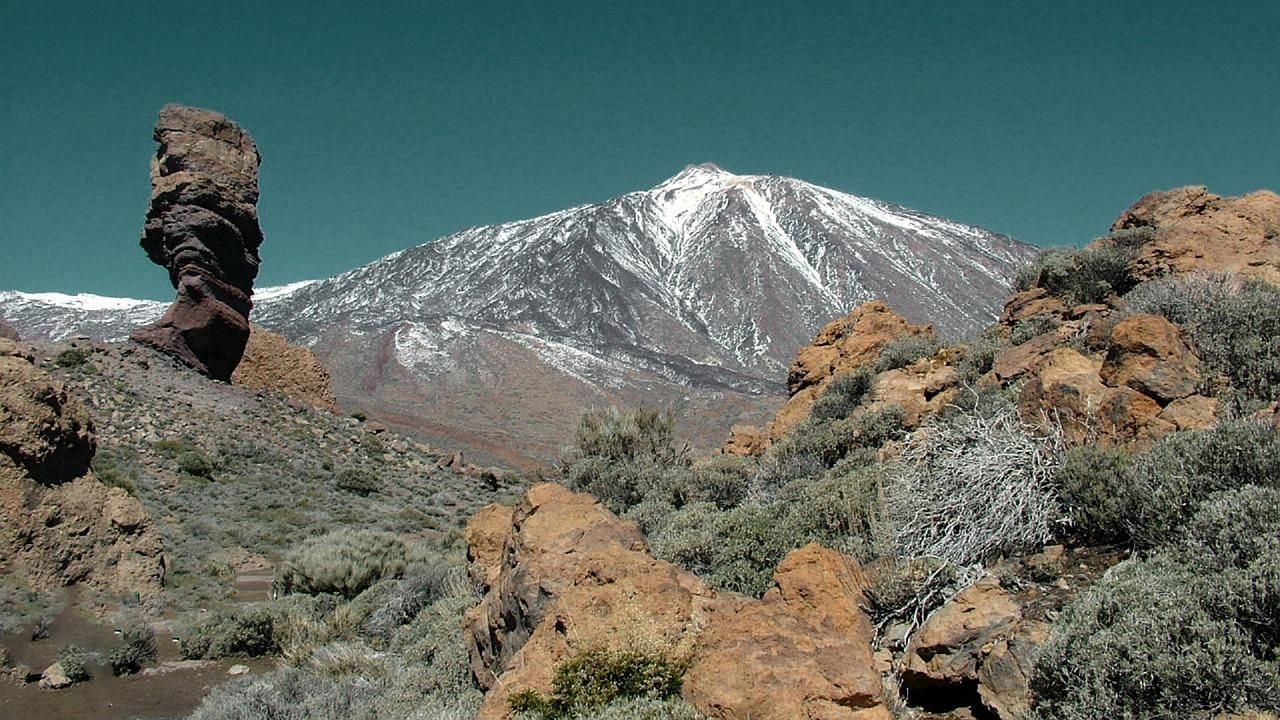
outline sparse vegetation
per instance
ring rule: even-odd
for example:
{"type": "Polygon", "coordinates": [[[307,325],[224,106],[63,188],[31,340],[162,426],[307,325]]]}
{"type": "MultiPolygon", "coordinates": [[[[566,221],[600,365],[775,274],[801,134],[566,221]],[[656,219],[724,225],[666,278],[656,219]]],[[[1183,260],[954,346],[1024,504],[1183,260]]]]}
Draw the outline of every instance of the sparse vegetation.
{"type": "Polygon", "coordinates": [[[906,367],[923,358],[931,357],[940,349],[941,345],[932,334],[923,335],[909,334],[904,334],[889,342],[881,351],[874,368],[877,373],[906,367]]]}
{"type": "Polygon", "coordinates": [[[335,484],[340,490],[362,496],[367,496],[378,491],[381,485],[376,476],[369,472],[358,468],[345,468],[336,475],[335,484]]]}
{"type": "Polygon", "coordinates": [[[1133,288],[1137,283],[1130,266],[1140,247],[1152,238],[1150,229],[1119,231],[1096,242],[1093,246],[1082,249],[1055,249],[1044,252],[1035,262],[1019,271],[1014,283],[1014,291],[1023,291],[1039,286],[1070,305],[1104,302],[1110,295],[1123,295],[1133,288]]]}
{"type": "Polygon", "coordinates": [[[230,656],[254,657],[278,652],[280,648],[273,633],[278,616],[268,604],[247,604],[228,610],[219,610],[200,615],[180,626],[177,631],[179,647],[184,657],[194,659],[213,659],[230,656]]]}
{"type": "Polygon", "coordinates": [[[60,649],[57,656],[57,662],[62,668],[67,679],[73,683],[84,682],[92,679],[88,668],[91,658],[91,654],[79,645],[69,644],[60,649]]]}
{"type": "Polygon", "coordinates": [[[347,598],[355,597],[381,579],[397,577],[402,574],[407,563],[406,546],[395,534],[374,530],[356,530],[344,528],[322,536],[306,540],[286,557],[277,575],[276,588],[281,594],[296,593],[335,593],[347,598]]]}
{"type": "Polygon", "coordinates": [[[509,702],[513,711],[546,720],[575,717],[585,710],[593,710],[618,700],[637,698],[664,700],[677,696],[680,690],[683,667],[662,657],[636,652],[596,649],[579,652],[557,666],[554,673],[552,695],[544,697],[533,691],[525,691],[514,694],[509,702]]]}
{"type": "Polygon", "coordinates": [[[110,651],[109,662],[114,675],[132,674],[138,672],[144,663],[154,660],[158,656],[155,635],[150,627],[140,622],[134,622],[122,630],[120,644],[110,651]]]}

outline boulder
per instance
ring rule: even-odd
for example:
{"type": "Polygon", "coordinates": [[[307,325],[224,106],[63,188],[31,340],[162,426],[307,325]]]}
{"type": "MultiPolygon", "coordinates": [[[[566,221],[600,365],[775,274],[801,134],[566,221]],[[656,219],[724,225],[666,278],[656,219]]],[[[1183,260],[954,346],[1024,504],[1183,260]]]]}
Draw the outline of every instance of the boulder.
{"type": "Polygon", "coordinates": [[[731,428],[730,436],[720,450],[721,454],[730,454],[742,456],[757,456],[763,454],[769,444],[769,438],[765,431],[757,427],[749,425],[736,425],[731,428]]]}
{"type": "Polygon", "coordinates": [[[33,364],[29,354],[9,341],[0,341],[0,468],[0,564],[17,569],[34,588],[47,589],[82,582],[116,593],[134,593],[148,598],[160,593],[165,571],[163,544],[141,503],[120,488],[109,488],[98,481],[88,469],[95,448],[92,426],[83,407],[62,386],[33,364]]]}
{"type": "Polygon", "coordinates": [[[864,579],[859,569],[838,553],[812,545],[791,553],[778,568],[774,586],[761,601],[714,590],[690,573],[652,556],[635,524],[618,518],[591,497],[546,483],[532,488],[509,514],[493,506],[476,515],[467,528],[472,577],[490,580],[484,598],[464,617],[464,633],[476,681],[488,691],[478,718],[508,718],[510,695],[524,689],[549,692],[555,666],[581,649],[635,650],[658,653],[687,667],[683,685],[684,698],[712,718],[888,720],[871,652],[871,624],[860,608],[864,579]],[[494,551],[497,537],[505,538],[501,553],[494,551]]]}
{"type": "Polygon", "coordinates": [[[1010,296],[1006,302],[999,320],[1000,324],[1010,326],[1039,315],[1049,315],[1060,316],[1066,313],[1067,309],[1061,300],[1049,294],[1045,288],[1035,287],[1028,290],[1016,293],[1010,296]]]}
{"type": "Polygon", "coordinates": [[[40,689],[63,689],[71,686],[73,683],[68,677],[65,670],[60,662],[55,662],[42,672],[38,685],[40,689]]]}
{"type": "Polygon", "coordinates": [[[1139,314],[1128,317],[1116,324],[1111,333],[1106,359],[1100,369],[1100,376],[1103,382],[1112,387],[1127,386],[1155,400],[1162,405],[1193,394],[1201,381],[1200,364],[1199,359],[1177,326],[1159,315],[1139,314]]]}
{"type": "Polygon", "coordinates": [[[54,484],[85,474],[95,450],[92,422],[81,404],[70,395],[62,383],[54,380],[34,365],[32,355],[24,348],[11,341],[0,339],[0,456],[6,456],[37,483],[54,484]]]}
{"type": "Polygon", "coordinates": [[[1049,638],[1049,625],[1034,621],[1022,621],[1008,637],[999,639],[991,645],[978,669],[978,693],[983,706],[1001,720],[1025,720],[1032,717],[1030,683],[1037,654],[1049,638]]]}
{"type": "Polygon", "coordinates": [[[887,720],[891,717],[883,703],[882,686],[871,649],[874,634],[868,618],[860,608],[867,579],[856,565],[835,551],[812,544],[788,554],[774,575],[775,586],[759,601],[732,603],[729,610],[715,615],[698,640],[694,660],[684,678],[683,697],[709,717],[742,720],[787,720],[809,718],[813,720],[887,720]]]}
{"type": "Polygon", "coordinates": [[[259,264],[258,248],[263,239],[257,216],[259,152],[249,134],[218,112],[169,104],[161,110],[154,134],[159,147],[151,166],[152,194],[140,243],[151,260],[167,269],[178,296],[158,323],[133,331],[131,339],[158,348],[211,378],[229,381],[243,353],[250,334],[248,317],[252,304],[250,299],[259,264]]]}
{"type": "Polygon", "coordinates": [[[818,334],[813,342],[799,351],[788,375],[788,388],[791,396],[778,412],[768,428],[769,440],[776,440],[807,418],[815,400],[832,377],[875,363],[883,350],[890,342],[904,335],[932,336],[932,327],[911,325],[881,301],[872,301],[859,306],[850,313],[827,324],[818,334]]]}
{"type": "Polygon", "coordinates": [[[910,640],[901,670],[902,682],[911,691],[947,689],[978,682],[978,670],[983,658],[983,647],[1008,632],[1021,617],[1020,608],[994,577],[988,576],[963,591],[931,616],[910,640]]]}
{"type": "Polygon", "coordinates": [[[333,412],[339,411],[332,388],[329,373],[310,350],[290,343],[285,337],[252,324],[242,358],[230,378],[233,384],[255,390],[281,393],[291,399],[312,407],[333,412]]]}
{"type": "Polygon", "coordinates": [[[1134,228],[1153,228],[1155,238],[1142,246],[1134,263],[1135,273],[1142,278],[1200,270],[1231,271],[1280,285],[1280,196],[1268,191],[1260,191],[1236,198],[1219,197],[1201,186],[1190,186],[1167,191],[1150,193],[1139,200],[1119,216],[1112,226],[1112,231],[1134,228]]]}

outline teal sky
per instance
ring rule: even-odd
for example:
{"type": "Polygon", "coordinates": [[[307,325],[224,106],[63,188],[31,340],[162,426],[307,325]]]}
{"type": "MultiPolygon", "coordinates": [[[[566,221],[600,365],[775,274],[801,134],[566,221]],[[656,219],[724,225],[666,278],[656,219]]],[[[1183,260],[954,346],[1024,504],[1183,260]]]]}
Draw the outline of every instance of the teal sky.
{"type": "Polygon", "coordinates": [[[147,261],[137,242],[149,193],[148,169],[155,113],[168,100],[218,109],[248,128],[263,152],[261,216],[266,237],[259,286],[333,274],[462,228],[528,217],[654,185],[690,163],[712,161],[734,172],[783,174],[987,227],[1040,245],[1081,243],[1101,233],[1123,208],[1150,190],[1202,183],[1221,195],[1280,188],[1280,2],[964,2],[502,2],[306,3],[242,2],[0,2],[0,288],[170,298],[166,273],[147,261]]]}

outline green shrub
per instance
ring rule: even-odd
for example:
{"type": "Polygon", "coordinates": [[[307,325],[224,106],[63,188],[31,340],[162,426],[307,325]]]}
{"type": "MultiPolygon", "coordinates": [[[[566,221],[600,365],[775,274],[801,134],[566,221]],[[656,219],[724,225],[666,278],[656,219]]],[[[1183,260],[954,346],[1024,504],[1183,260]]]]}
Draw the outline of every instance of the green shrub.
{"type": "Polygon", "coordinates": [[[214,659],[231,656],[255,657],[278,652],[280,648],[275,638],[275,624],[278,616],[268,604],[262,603],[243,605],[231,610],[221,610],[204,613],[178,625],[178,644],[183,657],[190,659],[214,659]]]}
{"type": "Polygon", "coordinates": [[[109,656],[109,661],[113,674],[117,675],[132,674],[139,671],[143,663],[154,660],[157,656],[157,647],[154,633],[150,627],[143,623],[123,629],[121,643],[112,650],[109,656]]]}
{"type": "Polygon", "coordinates": [[[77,368],[85,365],[92,353],[91,350],[83,348],[69,348],[60,352],[55,359],[55,363],[58,367],[67,368],[77,368]]]}
{"type": "Polygon", "coordinates": [[[1129,473],[1129,482],[1116,488],[1117,502],[1123,509],[1124,522],[1129,534],[1140,547],[1153,548],[1166,542],[1174,531],[1195,512],[1200,502],[1213,493],[1254,484],[1280,488],[1280,435],[1263,424],[1246,420],[1223,424],[1207,431],[1173,433],[1158,440],[1149,452],[1136,458],[1129,473]]]}
{"type": "Polygon", "coordinates": [[[964,347],[964,353],[957,367],[959,378],[962,385],[971,386],[983,375],[992,369],[996,357],[1008,344],[1001,335],[1000,328],[997,324],[986,329],[964,347]]]}
{"type": "Polygon", "coordinates": [[[1136,286],[1137,282],[1130,267],[1139,247],[1151,237],[1148,230],[1122,232],[1103,239],[1086,249],[1054,249],[1043,252],[1035,262],[1019,271],[1015,279],[1014,289],[1020,292],[1039,286],[1070,305],[1104,302],[1111,294],[1123,295],[1136,286]]]}
{"type": "Polygon", "coordinates": [[[1247,708],[1280,709],[1280,663],[1277,659],[1277,625],[1280,621],[1280,557],[1273,553],[1247,571],[1210,573],[1164,556],[1128,561],[1110,570],[1097,584],[1076,598],[1063,610],[1037,660],[1031,686],[1038,700],[1037,713],[1042,720],[1093,720],[1097,718],[1207,718],[1247,708]]]}
{"type": "Polygon", "coordinates": [[[185,452],[178,456],[177,463],[177,468],[180,473],[194,477],[212,480],[215,468],[214,464],[204,453],[197,450],[185,452]]]}
{"type": "Polygon", "coordinates": [[[74,683],[87,681],[92,678],[87,666],[91,658],[90,653],[79,645],[69,644],[60,649],[57,656],[57,663],[60,664],[68,680],[74,683]]]}
{"type": "Polygon", "coordinates": [[[754,470],[754,463],[746,458],[728,454],[716,456],[692,469],[690,482],[687,494],[687,502],[710,502],[723,510],[742,504],[749,490],[754,470]]]}
{"type": "Polygon", "coordinates": [[[798,545],[788,526],[786,509],[778,504],[763,506],[742,506],[723,512],[708,503],[694,503],[672,514],[651,540],[655,555],[684,567],[716,587],[758,597],[771,586],[773,570],[786,553],[798,545]]]}
{"type": "Polygon", "coordinates": [[[336,475],[335,486],[340,490],[362,496],[367,496],[380,490],[382,484],[374,474],[366,470],[354,468],[345,468],[336,475]]]}
{"type": "Polygon", "coordinates": [[[684,667],[659,656],[631,651],[598,650],[580,651],[556,667],[552,681],[553,693],[545,698],[532,691],[524,691],[511,695],[510,708],[519,713],[530,713],[541,718],[570,718],[578,711],[599,708],[619,699],[633,698],[668,699],[679,695],[684,667]]]}
{"type": "Polygon", "coordinates": [[[1131,454],[1122,450],[1089,445],[1070,449],[1064,456],[1055,478],[1063,506],[1071,517],[1073,533],[1083,539],[1104,542],[1122,540],[1127,537],[1126,520],[1129,508],[1124,491],[1130,481],[1131,454]]]}
{"type": "Polygon", "coordinates": [[[1235,404],[1246,408],[1280,399],[1280,290],[1263,282],[1247,280],[1230,273],[1195,273],[1152,280],[1138,287],[1126,297],[1126,310],[1131,313],[1158,314],[1183,327],[1202,360],[1207,380],[1205,391],[1225,393],[1235,404]]]}
{"type": "Polygon", "coordinates": [[[574,442],[562,455],[557,467],[562,482],[571,489],[588,492],[603,502],[615,512],[622,513],[647,497],[682,484],[682,475],[689,467],[688,448],[675,446],[673,415],[640,408],[627,409],[590,410],[580,418],[574,442]]]}
{"type": "Polygon", "coordinates": [[[816,421],[846,418],[861,404],[870,390],[875,374],[871,368],[863,367],[856,370],[837,375],[828,380],[822,392],[816,399],[809,418],[816,421]]]}
{"type": "Polygon", "coordinates": [[[1187,565],[1219,572],[1234,568],[1247,568],[1259,559],[1267,556],[1280,557],[1280,488],[1247,485],[1241,488],[1214,493],[1201,503],[1195,513],[1177,533],[1171,551],[1178,560],[1187,565]]]}
{"type": "Polygon", "coordinates": [[[874,368],[877,373],[906,367],[923,358],[931,357],[939,350],[940,345],[932,334],[921,335],[911,334],[905,334],[899,336],[888,343],[881,351],[874,368]]]}
{"type": "Polygon", "coordinates": [[[1038,545],[1052,538],[1064,519],[1052,481],[1064,448],[1060,429],[1052,425],[1046,437],[1033,436],[1023,423],[1014,404],[1001,396],[993,396],[987,404],[979,403],[973,409],[932,417],[905,443],[900,462],[885,483],[887,511],[896,531],[898,551],[905,557],[932,556],[964,566],[1038,545]]]}
{"type": "Polygon", "coordinates": [[[334,593],[351,599],[382,578],[401,576],[407,563],[406,546],[396,535],[384,531],[343,529],[321,536],[307,539],[287,555],[278,572],[275,585],[279,594],[298,593],[334,593]]]}
{"type": "Polygon", "coordinates": [[[1016,323],[1010,333],[1010,344],[1014,346],[1020,345],[1035,337],[1055,330],[1059,324],[1056,316],[1042,313],[1016,323]]]}

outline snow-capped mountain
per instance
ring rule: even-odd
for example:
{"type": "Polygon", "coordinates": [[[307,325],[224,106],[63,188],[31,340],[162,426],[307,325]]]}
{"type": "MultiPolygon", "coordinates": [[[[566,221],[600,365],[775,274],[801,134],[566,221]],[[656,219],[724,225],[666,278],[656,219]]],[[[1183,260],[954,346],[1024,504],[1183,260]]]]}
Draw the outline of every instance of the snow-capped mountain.
{"type": "MultiPolygon", "coordinates": [[[[654,188],[528,220],[471,229],[403,251],[338,276],[255,295],[254,321],[314,348],[333,374],[339,401],[392,423],[514,461],[545,457],[564,441],[582,405],[605,402],[684,403],[682,414],[707,420],[707,442],[717,442],[733,422],[766,417],[781,396],[787,368],[795,353],[826,321],[869,299],[883,299],[914,323],[931,322],[943,336],[959,336],[992,322],[1015,270],[1035,256],[1036,248],[988,231],[784,177],[735,175],[712,165],[696,165],[654,188]]],[[[75,324],[64,305],[41,321],[29,295],[0,294],[0,313],[26,335],[78,332],[107,337],[126,335],[107,315],[133,326],[144,308],[158,316],[163,304],[82,308],[87,323],[75,324]]]]}

